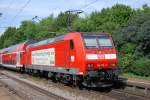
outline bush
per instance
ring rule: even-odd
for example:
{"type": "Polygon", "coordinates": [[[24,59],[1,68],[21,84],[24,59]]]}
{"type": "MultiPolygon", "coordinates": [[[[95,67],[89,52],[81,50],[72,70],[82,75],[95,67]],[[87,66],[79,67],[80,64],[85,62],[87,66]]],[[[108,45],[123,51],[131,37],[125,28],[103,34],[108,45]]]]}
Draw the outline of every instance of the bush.
{"type": "Polygon", "coordinates": [[[132,65],[132,67],[131,72],[132,72],[137,75],[144,76],[150,76],[150,59],[146,58],[142,58],[140,59],[135,61],[132,65]]]}
{"type": "Polygon", "coordinates": [[[124,72],[130,72],[132,63],[134,61],[135,55],[134,56],[135,52],[136,45],[131,43],[127,43],[123,45],[122,46],[119,51],[119,64],[122,68],[124,72]]]}

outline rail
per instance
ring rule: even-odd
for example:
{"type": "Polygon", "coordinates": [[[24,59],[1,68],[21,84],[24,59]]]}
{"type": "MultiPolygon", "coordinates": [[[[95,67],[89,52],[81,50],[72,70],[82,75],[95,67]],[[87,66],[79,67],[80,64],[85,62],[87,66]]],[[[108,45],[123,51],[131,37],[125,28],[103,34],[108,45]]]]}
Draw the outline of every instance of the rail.
{"type": "MultiPolygon", "coordinates": [[[[90,92],[90,95],[102,95],[117,99],[124,100],[150,100],[150,83],[141,82],[137,81],[126,80],[123,85],[121,84],[116,84],[120,87],[115,87],[114,85],[110,91],[106,91],[105,93],[106,87],[103,92],[103,90],[100,89],[102,88],[95,90],[97,91],[93,90],[89,90],[93,92],[90,92]]],[[[36,84],[31,84],[32,82],[30,83],[30,81],[23,78],[15,78],[16,75],[14,74],[6,75],[10,78],[13,78],[14,80],[22,82],[23,80],[23,83],[28,85],[32,88],[35,88],[36,90],[55,98],[55,97],[60,100],[66,100],[66,98],[62,97],[52,93],[48,93],[50,92],[44,89],[42,89],[42,91],[40,86],[36,86],[36,84]],[[29,82],[25,82],[28,81],[29,81],[29,82]]],[[[80,92],[83,92],[89,94],[89,92],[86,88],[85,90],[81,90],[80,92]]],[[[74,92],[79,92],[79,90],[75,88],[73,88],[74,90],[74,92]]],[[[20,77],[20,74],[19,75],[20,77]]],[[[82,96],[82,93],[81,94],[82,96]]]]}
{"type": "MultiPolygon", "coordinates": [[[[28,81],[23,80],[18,78],[14,76],[11,76],[2,72],[0,72],[0,74],[6,76],[5,79],[9,79],[9,78],[18,82],[22,84],[26,85],[31,88],[35,90],[40,92],[41,93],[46,95],[52,98],[55,98],[57,100],[68,100],[68,99],[53,93],[43,88],[42,88],[39,86],[35,84],[31,83],[28,81]]],[[[15,90],[13,91],[18,92],[20,91],[15,91],[15,90]]],[[[4,82],[3,83],[4,85],[4,82]]],[[[12,87],[11,88],[12,90],[12,87]]],[[[25,97],[25,96],[24,95],[24,97],[25,97]]]]}

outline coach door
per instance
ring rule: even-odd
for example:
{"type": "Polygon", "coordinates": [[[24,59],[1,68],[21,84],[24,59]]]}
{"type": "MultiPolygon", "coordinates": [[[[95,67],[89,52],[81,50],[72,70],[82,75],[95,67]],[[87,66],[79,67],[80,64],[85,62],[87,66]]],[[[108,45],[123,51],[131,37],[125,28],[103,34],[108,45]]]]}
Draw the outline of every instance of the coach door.
{"type": "Polygon", "coordinates": [[[0,64],[2,64],[2,55],[0,55],[0,64]]]}
{"type": "Polygon", "coordinates": [[[17,65],[20,65],[20,52],[17,52],[17,65]]]}

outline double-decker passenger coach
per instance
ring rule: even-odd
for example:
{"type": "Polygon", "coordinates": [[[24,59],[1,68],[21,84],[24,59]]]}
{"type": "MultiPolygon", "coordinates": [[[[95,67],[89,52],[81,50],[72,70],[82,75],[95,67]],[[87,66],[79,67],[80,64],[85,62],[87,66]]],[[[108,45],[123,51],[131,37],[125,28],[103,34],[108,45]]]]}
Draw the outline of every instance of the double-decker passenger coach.
{"type": "Polygon", "coordinates": [[[18,68],[23,67],[24,63],[25,48],[26,44],[25,42],[23,43],[22,43],[8,47],[9,48],[2,49],[1,58],[1,64],[6,67],[14,68],[18,68]]]}
{"type": "Polygon", "coordinates": [[[28,41],[14,45],[11,46],[7,48],[2,49],[0,52],[0,62],[2,66],[7,67],[13,69],[11,68],[23,71],[25,67],[24,65],[25,65],[27,59],[25,58],[26,56],[26,47],[31,43],[32,43],[31,41],[28,41]]]}

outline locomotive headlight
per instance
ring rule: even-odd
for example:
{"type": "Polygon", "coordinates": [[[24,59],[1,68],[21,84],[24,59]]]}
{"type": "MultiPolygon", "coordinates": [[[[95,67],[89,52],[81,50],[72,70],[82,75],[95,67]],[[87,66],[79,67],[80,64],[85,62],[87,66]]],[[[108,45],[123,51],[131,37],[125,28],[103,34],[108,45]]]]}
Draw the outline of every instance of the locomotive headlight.
{"type": "Polygon", "coordinates": [[[94,64],[87,64],[87,69],[89,70],[93,70],[94,66],[94,64]]]}
{"type": "Polygon", "coordinates": [[[98,59],[98,55],[96,54],[86,54],[86,58],[89,60],[94,60],[98,59]]]}
{"type": "Polygon", "coordinates": [[[116,57],[117,59],[116,54],[105,54],[105,59],[116,59],[116,57]]]}

